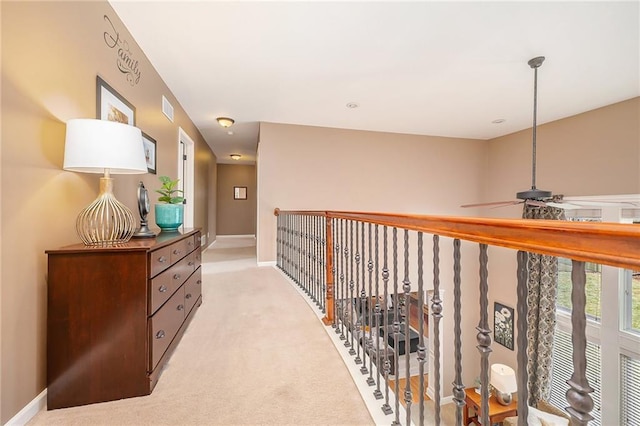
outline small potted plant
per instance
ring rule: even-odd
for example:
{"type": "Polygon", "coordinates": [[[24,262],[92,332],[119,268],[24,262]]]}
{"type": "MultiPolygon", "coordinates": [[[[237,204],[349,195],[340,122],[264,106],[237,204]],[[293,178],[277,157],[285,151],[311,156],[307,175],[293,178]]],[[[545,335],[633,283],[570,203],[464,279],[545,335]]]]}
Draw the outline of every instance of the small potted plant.
{"type": "Polygon", "coordinates": [[[155,205],[155,220],[157,225],[163,231],[175,231],[183,224],[184,210],[183,201],[184,203],[183,191],[177,188],[179,179],[173,180],[166,176],[159,176],[162,187],[155,191],[161,195],[158,199],[159,203],[155,205]]]}

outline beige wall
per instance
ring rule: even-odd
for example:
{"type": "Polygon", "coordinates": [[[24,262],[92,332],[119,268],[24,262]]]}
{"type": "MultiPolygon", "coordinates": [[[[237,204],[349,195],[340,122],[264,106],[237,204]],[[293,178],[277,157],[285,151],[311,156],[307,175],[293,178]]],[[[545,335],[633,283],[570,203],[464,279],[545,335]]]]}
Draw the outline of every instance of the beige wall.
{"type": "MultiPolygon", "coordinates": [[[[381,133],[266,123],[261,123],[258,153],[258,261],[275,261],[275,225],[274,208],[304,210],[343,210],[397,212],[438,215],[462,215],[461,204],[477,198],[477,193],[481,191],[487,162],[487,141],[381,133]]],[[[465,292],[465,302],[471,301],[463,315],[464,328],[473,330],[477,323],[477,311],[478,285],[469,285],[465,292]]],[[[443,257],[441,267],[445,311],[452,312],[452,269],[450,256],[443,257]]],[[[464,337],[466,383],[472,382],[477,358],[475,347],[475,333],[467,333],[464,337]]],[[[463,255],[466,261],[463,276],[465,283],[477,283],[477,245],[463,247],[463,255]]],[[[450,395],[453,376],[453,346],[449,343],[443,351],[445,373],[443,379],[445,395],[450,395]]],[[[431,288],[431,261],[425,258],[425,276],[427,288],[431,288]]],[[[443,330],[454,329],[451,315],[443,318],[443,330]]],[[[451,241],[442,240],[442,253],[451,253],[451,241]]],[[[451,344],[451,332],[446,332],[446,336],[451,344]]],[[[431,244],[427,237],[425,247],[431,244]]]]}
{"type": "Polygon", "coordinates": [[[217,194],[217,235],[255,235],[256,231],[256,204],[257,200],[256,191],[256,167],[253,165],[244,165],[218,164],[217,194]],[[242,186],[247,187],[247,200],[235,200],[233,197],[235,186],[242,186]]]}
{"type": "MultiPolygon", "coordinates": [[[[77,213],[95,198],[98,192],[98,175],[62,171],[66,120],[73,118],[96,117],[96,74],[100,76],[136,107],[136,125],[157,140],[157,174],[177,175],[178,126],[182,127],[196,143],[195,188],[195,225],[215,234],[214,206],[215,182],[216,159],[193,124],[106,1],[88,2],[3,2],[1,6],[2,54],[2,146],[1,168],[2,218],[1,277],[0,283],[1,317],[0,423],[5,423],[46,387],[46,250],[78,242],[74,226],[77,213]],[[106,45],[103,33],[113,30],[104,19],[105,13],[111,19],[122,40],[126,40],[141,72],[139,83],[131,85],[117,67],[117,52],[106,45]],[[161,95],[166,96],[175,107],[175,122],[171,123],[161,112],[161,95]]],[[[159,186],[156,175],[115,175],[115,195],[136,213],[136,184],[142,179],[152,195],[159,186]]]]}
{"type": "MultiPolygon", "coordinates": [[[[568,196],[627,194],[640,194],[640,97],[539,126],[537,134],[538,158],[537,187],[568,196]]],[[[483,198],[478,197],[478,201],[514,200],[516,192],[528,189],[531,185],[531,129],[489,141],[489,167],[487,173],[487,191],[483,198]]],[[[492,268],[499,264],[499,269],[490,269],[490,308],[496,300],[515,308],[516,300],[515,278],[516,274],[515,252],[493,247],[490,251],[490,261],[492,268]]],[[[475,215],[517,218],[521,216],[522,205],[512,207],[480,210],[471,213],[475,215]]],[[[515,352],[494,343],[491,361],[505,363],[515,368],[516,364],[515,352]]]]}

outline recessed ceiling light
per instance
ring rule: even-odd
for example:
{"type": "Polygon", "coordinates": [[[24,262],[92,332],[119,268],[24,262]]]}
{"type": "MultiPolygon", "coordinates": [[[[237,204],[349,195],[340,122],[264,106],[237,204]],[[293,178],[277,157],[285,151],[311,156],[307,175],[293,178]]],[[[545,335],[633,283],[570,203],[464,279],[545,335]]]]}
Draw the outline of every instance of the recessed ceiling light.
{"type": "Polygon", "coordinates": [[[354,102],[350,102],[346,104],[346,107],[352,109],[357,108],[360,106],[356,103],[354,102]]]}
{"type": "Polygon", "coordinates": [[[502,118],[500,119],[496,119],[491,122],[494,124],[500,124],[505,122],[506,120],[507,119],[502,119],[502,118]]]}
{"type": "Polygon", "coordinates": [[[241,156],[240,154],[231,154],[230,156],[232,159],[237,161],[238,160],[242,157],[241,156]]]}

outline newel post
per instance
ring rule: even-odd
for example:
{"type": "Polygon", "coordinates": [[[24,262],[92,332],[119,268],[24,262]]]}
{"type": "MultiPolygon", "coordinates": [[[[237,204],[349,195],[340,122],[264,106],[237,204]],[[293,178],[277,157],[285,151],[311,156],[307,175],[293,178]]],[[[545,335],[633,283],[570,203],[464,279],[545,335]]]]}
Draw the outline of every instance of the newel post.
{"type": "Polygon", "coordinates": [[[325,272],[326,280],[326,313],[323,322],[326,326],[333,324],[334,320],[334,276],[333,269],[334,271],[333,258],[334,248],[332,226],[332,220],[329,216],[325,215],[326,229],[326,274],[325,272]]]}

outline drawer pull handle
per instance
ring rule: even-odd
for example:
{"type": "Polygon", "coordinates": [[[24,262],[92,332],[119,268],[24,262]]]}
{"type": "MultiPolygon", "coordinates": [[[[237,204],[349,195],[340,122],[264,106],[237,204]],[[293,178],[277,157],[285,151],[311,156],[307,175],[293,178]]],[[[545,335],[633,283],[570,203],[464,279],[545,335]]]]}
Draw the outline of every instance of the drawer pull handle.
{"type": "Polygon", "coordinates": [[[167,260],[167,258],[163,256],[160,256],[160,258],[158,258],[158,262],[163,263],[165,263],[167,260]]]}
{"type": "Polygon", "coordinates": [[[188,264],[188,266],[193,266],[194,264],[194,262],[193,261],[189,261],[188,264]]]}
{"type": "Polygon", "coordinates": [[[189,299],[193,296],[190,294],[186,294],[185,297],[185,299],[189,299]]]}
{"type": "Polygon", "coordinates": [[[178,255],[181,253],[181,250],[175,249],[173,252],[173,254],[178,255]]]}
{"type": "Polygon", "coordinates": [[[177,306],[177,310],[180,311],[184,309],[184,305],[181,304],[177,306]]]}
{"type": "Polygon", "coordinates": [[[164,330],[161,330],[157,332],[155,337],[157,338],[155,339],[161,339],[165,337],[165,333],[164,330]]]}
{"type": "Polygon", "coordinates": [[[196,284],[200,285],[202,282],[201,280],[197,280],[196,284]]]}
{"type": "Polygon", "coordinates": [[[168,290],[166,286],[165,285],[161,285],[158,290],[159,292],[163,293],[167,291],[168,290]]]}
{"type": "Polygon", "coordinates": [[[179,280],[181,276],[180,274],[174,274],[173,278],[176,280],[179,280]]]}

